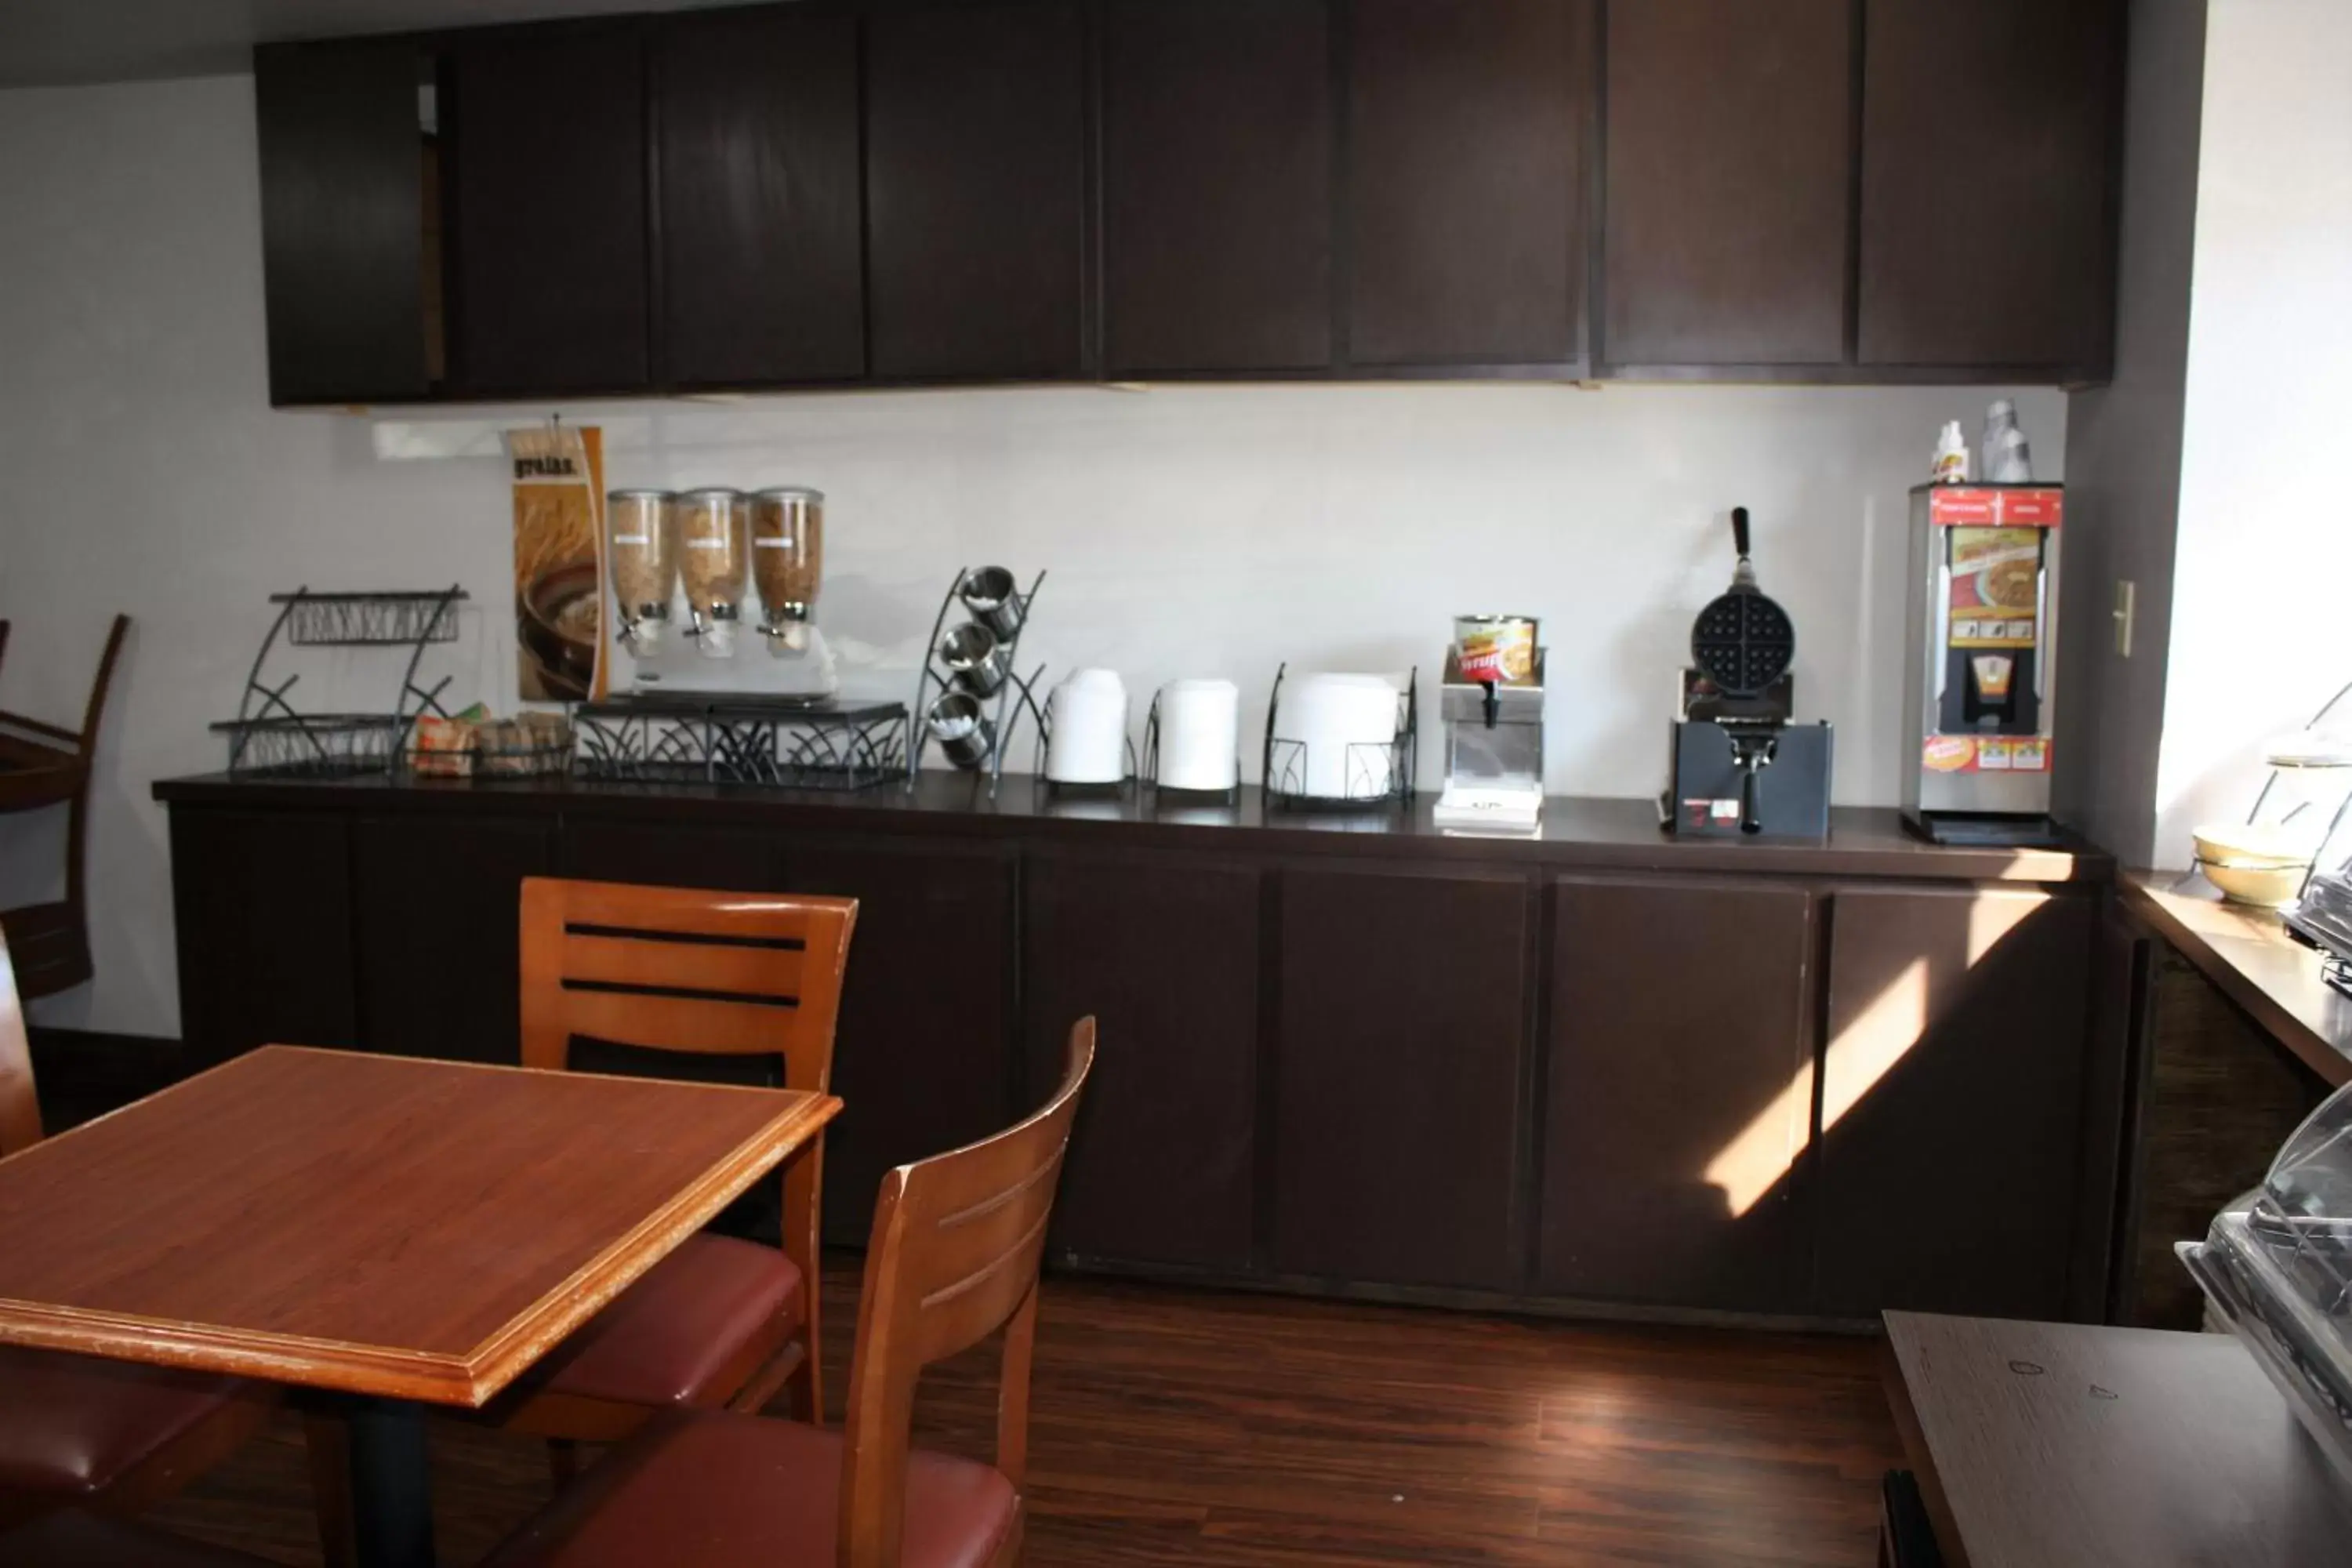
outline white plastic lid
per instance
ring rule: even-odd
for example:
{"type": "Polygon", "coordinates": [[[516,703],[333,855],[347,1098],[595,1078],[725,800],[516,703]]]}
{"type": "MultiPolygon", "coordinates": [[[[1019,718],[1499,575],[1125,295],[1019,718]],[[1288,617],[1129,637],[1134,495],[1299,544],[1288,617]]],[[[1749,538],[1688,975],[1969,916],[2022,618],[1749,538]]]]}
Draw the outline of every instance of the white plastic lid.
{"type": "Polygon", "coordinates": [[[2285,768],[2352,768],[2352,735],[2336,732],[2306,731],[2275,740],[2265,751],[2266,765],[2285,768]]]}

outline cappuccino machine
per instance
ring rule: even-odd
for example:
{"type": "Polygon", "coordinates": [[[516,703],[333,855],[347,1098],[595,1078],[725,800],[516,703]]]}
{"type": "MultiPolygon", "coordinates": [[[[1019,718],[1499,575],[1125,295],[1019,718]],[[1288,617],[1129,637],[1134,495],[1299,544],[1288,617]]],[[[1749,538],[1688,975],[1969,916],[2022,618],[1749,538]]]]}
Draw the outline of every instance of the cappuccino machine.
{"type": "Polygon", "coordinates": [[[1904,819],[1914,831],[1937,843],[2026,847],[2056,842],[2052,816],[2053,742],[2063,487],[2044,484],[1946,484],[1918,486],[1910,492],[1908,643],[1913,659],[1905,681],[1904,819]]]}

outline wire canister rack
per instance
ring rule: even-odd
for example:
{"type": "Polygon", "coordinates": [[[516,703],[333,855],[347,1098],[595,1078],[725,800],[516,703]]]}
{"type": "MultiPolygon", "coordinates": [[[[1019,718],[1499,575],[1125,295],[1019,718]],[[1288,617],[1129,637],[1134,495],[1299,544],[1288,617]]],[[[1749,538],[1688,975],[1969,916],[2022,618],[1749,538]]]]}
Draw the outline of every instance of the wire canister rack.
{"type": "Polygon", "coordinates": [[[1018,646],[1046,574],[1041,570],[1024,594],[1011,570],[998,565],[961,568],[951,580],[934,621],[914,696],[905,721],[906,789],[913,792],[926,741],[937,739],[947,760],[959,770],[987,775],[989,798],[996,798],[1012,735],[1025,712],[1042,738],[1046,732],[1047,718],[1036,694],[1045,672],[1042,664],[1024,678],[1018,672],[1018,646]],[[960,601],[971,617],[949,632],[948,618],[960,601]]]}

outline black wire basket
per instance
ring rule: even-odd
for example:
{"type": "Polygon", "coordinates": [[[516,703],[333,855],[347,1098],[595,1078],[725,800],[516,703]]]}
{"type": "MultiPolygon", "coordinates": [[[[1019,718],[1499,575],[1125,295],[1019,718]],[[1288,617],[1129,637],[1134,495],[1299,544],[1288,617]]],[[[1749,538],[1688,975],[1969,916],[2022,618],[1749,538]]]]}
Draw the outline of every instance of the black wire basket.
{"type": "Polygon", "coordinates": [[[341,777],[388,772],[398,756],[409,726],[404,718],[383,714],[280,714],[213,723],[211,729],[227,737],[229,771],[236,773],[300,777],[341,777]]]}
{"type": "Polygon", "coordinates": [[[271,601],[287,606],[285,632],[289,643],[300,646],[376,646],[451,642],[458,635],[455,605],[465,596],[461,593],[447,589],[419,592],[370,592],[315,593],[306,590],[271,595],[271,601]]]}

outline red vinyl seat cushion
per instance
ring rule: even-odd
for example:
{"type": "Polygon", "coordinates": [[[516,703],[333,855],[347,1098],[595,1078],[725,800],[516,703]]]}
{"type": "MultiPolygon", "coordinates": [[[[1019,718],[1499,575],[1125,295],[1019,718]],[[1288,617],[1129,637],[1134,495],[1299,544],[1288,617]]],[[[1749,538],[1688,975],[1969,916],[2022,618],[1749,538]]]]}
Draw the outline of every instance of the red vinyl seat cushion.
{"type": "MultiPolygon", "coordinates": [[[[844,1444],[838,1431],[715,1409],[667,1412],[593,1468],[551,1508],[492,1554],[489,1568],[638,1568],[656,1562],[675,1568],[757,1563],[765,1568],[834,1568],[844,1444]]],[[[984,1464],[918,1449],[911,1454],[907,1476],[902,1568],[984,1568],[1013,1527],[1017,1512],[1015,1489],[1002,1473],[984,1464]]]]}
{"type": "Polygon", "coordinates": [[[44,1568],[269,1568],[265,1561],[226,1549],[185,1540],[130,1521],[78,1510],[64,1510],[48,1514],[13,1530],[0,1530],[0,1563],[35,1565],[44,1568]]]}
{"type": "Polygon", "coordinates": [[[805,1284],[799,1268],[777,1247],[704,1234],[682,1244],[571,1337],[551,1358],[545,1378],[532,1380],[536,1391],[649,1406],[726,1399],[736,1391],[709,1385],[749,1343],[764,1341],[772,1354],[805,1321],[805,1284]]]}
{"type": "Polygon", "coordinates": [[[239,1380],[64,1353],[0,1347],[0,1491],[96,1494],[164,1447],[229,1407],[248,1387],[239,1380]]]}

